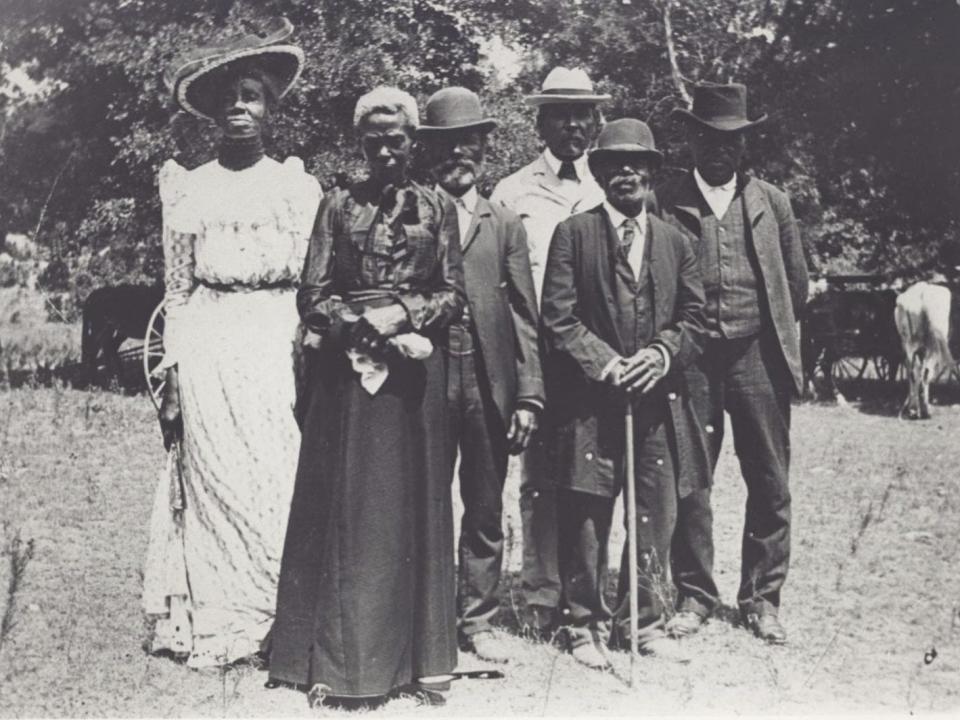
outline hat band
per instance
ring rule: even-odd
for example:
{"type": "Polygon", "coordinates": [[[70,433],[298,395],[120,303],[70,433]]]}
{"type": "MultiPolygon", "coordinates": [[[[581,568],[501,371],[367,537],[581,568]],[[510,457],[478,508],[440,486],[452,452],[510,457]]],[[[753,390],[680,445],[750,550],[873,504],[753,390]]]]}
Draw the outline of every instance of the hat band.
{"type": "Polygon", "coordinates": [[[541,91],[541,95],[593,95],[594,91],[591,89],[571,89],[554,88],[550,89],[545,89],[541,91]]]}

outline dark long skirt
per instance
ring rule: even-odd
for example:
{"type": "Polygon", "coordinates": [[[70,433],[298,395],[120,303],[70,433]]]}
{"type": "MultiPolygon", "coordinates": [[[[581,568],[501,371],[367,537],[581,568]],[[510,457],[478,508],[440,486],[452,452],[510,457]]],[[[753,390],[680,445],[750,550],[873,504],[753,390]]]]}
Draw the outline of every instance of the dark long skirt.
{"type": "Polygon", "coordinates": [[[426,361],[402,361],[392,366],[388,380],[374,397],[363,390],[342,351],[322,351],[312,358],[300,456],[281,568],[276,617],[270,643],[270,675],[273,679],[311,686],[318,683],[328,686],[330,695],[348,697],[383,695],[420,677],[452,672],[457,662],[454,553],[449,471],[444,440],[446,421],[444,354],[437,348],[426,361]]]}

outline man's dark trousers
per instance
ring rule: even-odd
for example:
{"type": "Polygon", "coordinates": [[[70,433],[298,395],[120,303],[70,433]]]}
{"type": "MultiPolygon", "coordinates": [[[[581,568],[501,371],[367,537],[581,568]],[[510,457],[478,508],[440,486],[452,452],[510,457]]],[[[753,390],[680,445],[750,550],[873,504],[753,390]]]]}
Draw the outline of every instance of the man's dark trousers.
{"type": "Polygon", "coordinates": [[[505,428],[486,385],[480,378],[486,377],[475,334],[468,323],[451,326],[448,343],[449,367],[447,388],[450,448],[449,456],[452,462],[460,449],[460,492],[464,507],[458,550],[459,576],[458,599],[459,630],[465,637],[488,629],[499,607],[498,592],[504,545],[502,526],[502,493],[506,475],[508,454],[505,428]]]}
{"type": "MultiPolygon", "coordinates": [[[[724,433],[724,410],[729,414],[734,446],[748,491],[748,499],[742,545],[742,572],[738,600],[742,613],[776,613],[789,562],[790,548],[790,495],[788,484],[791,380],[773,335],[767,330],[748,338],[709,340],[701,357],[685,373],[692,403],[705,430],[712,463],[715,469],[724,433]]],[[[678,524],[673,543],[672,569],[680,600],[680,609],[707,615],[718,604],[718,591],[712,576],[713,559],[712,522],[709,487],[681,499],[678,509],[678,524]]]]}
{"type": "MultiPolygon", "coordinates": [[[[558,490],[559,559],[563,590],[562,605],[573,645],[589,641],[591,628],[605,632],[607,622],[613,620],[609,643],[615,647],[629,647],[629,560],[626,540],[622,551],[615,608],[608,608],[604,598],[608,569],[608,543],[615,498],[563,488],[558,490]]],[[[655,392],[653,398],[636,404],[634,433],[638,564],[638,638],[641,644],[649,637],[657,635],[664,625],[664,603],[669,593],[666,572],[677,511],[677,481],[668,436],[666,399],[663,392],[655,392]]],[[[625,489],[620,495],[627,502],[625,489]]]]}

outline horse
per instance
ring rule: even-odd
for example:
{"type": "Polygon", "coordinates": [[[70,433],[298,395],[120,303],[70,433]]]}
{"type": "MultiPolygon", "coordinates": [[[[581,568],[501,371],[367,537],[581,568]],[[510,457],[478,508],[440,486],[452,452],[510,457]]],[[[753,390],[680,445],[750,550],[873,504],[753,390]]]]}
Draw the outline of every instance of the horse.
{"type": "MultiPolygon", "coordinates": [[[[81,359],[88,378],[106,388],[112,379],[122,380],[122,366],[119,349],[124,341],[131,338],[142,340],[145,336],[150,317],[157,305],[162,301],[164,293],[162,286],[121,284],[116,286],[99,288],[90,293],[83,304],[83,315],[81,359]],[[101,374],[101,368],[105,368],[106,374],[101,374]]],[[[162,325],[157,328],[162,333],[162,325]]]]}

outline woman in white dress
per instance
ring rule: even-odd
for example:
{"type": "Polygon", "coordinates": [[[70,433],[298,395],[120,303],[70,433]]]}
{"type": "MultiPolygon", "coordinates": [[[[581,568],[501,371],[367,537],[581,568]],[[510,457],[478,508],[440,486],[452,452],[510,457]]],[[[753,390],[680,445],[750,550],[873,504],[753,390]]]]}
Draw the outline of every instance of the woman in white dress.
{"type": "Polygon", "coordinates": [[[304,57],[298,47],[283,43],[293,28],[283,19],[263,36],[248,36],[177,59],[167,77],[176,103],[184,110],[215,121],[223,132],[217,159],[190,171],[170,159],[160,171],[159,186],[162,201],[167,313],[164,339],[167,380],[159,416],[166,446],[179,444],[184,506],[172,524],[168,484],[158,488],[145,576],[144,603],[148,614],[157,618],[152,647],[189,655],[188,666],[224,665],[257,652],[274,616],[280,562],[301,437],[293,416],[294,395],[293,356],[298,319],[295,290],[322,190],[297,157],[278,162],[263,155],[262,128],[276,104],[298,78],[304,57]]]}

